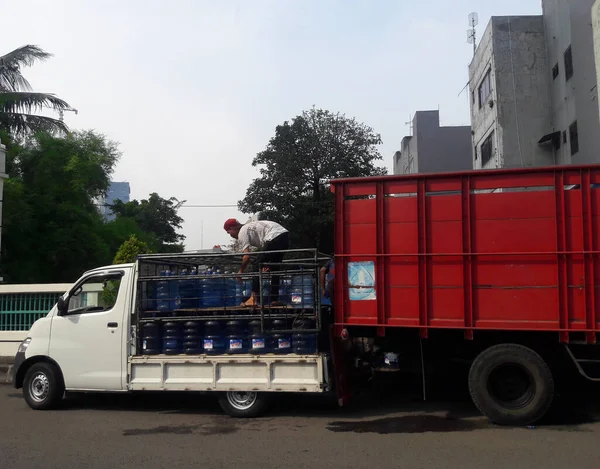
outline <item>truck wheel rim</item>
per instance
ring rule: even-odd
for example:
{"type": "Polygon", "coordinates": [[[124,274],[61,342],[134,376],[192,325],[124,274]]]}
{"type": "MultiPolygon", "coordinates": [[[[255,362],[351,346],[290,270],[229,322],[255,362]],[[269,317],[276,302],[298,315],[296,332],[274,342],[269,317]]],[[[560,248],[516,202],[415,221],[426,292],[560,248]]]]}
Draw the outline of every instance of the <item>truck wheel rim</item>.
{"type": "Polygon", "coordinates": [[[228,392],[227,397],[229,404],[234,408],[238,410],[247,410],[252,407],[255,403],[257,398],[257,392],[228,392]]]}
{"type": "Polygon", "coordinates": [[[522,408],[528,405],[533,399],[536,393],[536,387],[535,382],[531,374],[526,368],[514,363],[505,363],[494,368],[490,374],[488,381],[488,391],[493,399],[504,408],[514,410],[522,408]]]}
{"type": "Polygon", "coordinates": [[[30,387],[30,394],[33,400],[37,402],[43,402],[47,397],[49,392],[50,386],[49,380],[47,376],[42,373],[37,373],[34,377],[31,382],[30,387]]]}

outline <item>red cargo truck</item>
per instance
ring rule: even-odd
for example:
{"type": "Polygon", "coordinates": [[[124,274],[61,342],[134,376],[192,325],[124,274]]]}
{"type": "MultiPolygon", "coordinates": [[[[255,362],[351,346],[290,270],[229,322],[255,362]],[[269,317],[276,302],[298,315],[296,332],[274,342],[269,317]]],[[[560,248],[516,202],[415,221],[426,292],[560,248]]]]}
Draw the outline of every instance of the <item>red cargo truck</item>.
{"type": "Polygon", "coordinates": [[[561,365],[566,363],[590,380],[600,379],[597,337],[599,331],[600,241],[600,165],[378,177],[334,180],[331,185],[335,196],[335,288],[333,339],[339,397],[344,402],[350,395],[349,373],[363,360],[374,366],[422,369],[451,357],[470,361],[468,383],[473,401],[483,414],[499,424],[527,424],[539,420],[551,406],[561,365]],[[384,362],[373,361],[373,351],[379,350],[384,362]]]}

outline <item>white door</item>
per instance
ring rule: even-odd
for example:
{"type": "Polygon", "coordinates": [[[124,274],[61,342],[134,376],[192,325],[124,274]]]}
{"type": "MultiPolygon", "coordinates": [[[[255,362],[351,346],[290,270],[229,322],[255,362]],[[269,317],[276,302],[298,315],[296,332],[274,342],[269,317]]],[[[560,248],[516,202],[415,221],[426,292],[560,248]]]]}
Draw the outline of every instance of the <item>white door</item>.
{"type": "Polygon", "coordinates": [[[124,321],[129,317],[126,313],[130,307],[130,286],[132,275],[132,268],[120,268],[113,270],[97,271],[81,279],[69,293],[68,304],[65,312],[56,314],[52,321],[49,354],[59,365],[63,373],[67,389],[118,391],[124,389],[125,360],[128,325],[124,321]]]}

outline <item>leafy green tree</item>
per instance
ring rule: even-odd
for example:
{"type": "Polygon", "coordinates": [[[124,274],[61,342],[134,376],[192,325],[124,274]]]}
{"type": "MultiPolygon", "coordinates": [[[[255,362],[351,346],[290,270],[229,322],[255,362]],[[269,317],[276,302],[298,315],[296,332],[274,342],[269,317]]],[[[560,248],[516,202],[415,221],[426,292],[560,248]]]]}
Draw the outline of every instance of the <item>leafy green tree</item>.
{"type": "MultiPolygon", "coordinates": [[[[135,235],[131,235],[128,239],[123,242],[113,260],[114,265],[130,263],[135,262],[138,255],[141,254],[148,254],[152,252],[146,243],[138,239],[135,235]]],[[[114,305],[117,297],[120,281],[112,280],[107,282],[102,291],[103,304],[108,305],[114,305]]]]}
{"type": "Polygon", "coordinates": [[[2,273],[6,281],[14,283],[61,282],[73,281],[86,269],[110,263],[113,256],[106,240],[104,223],[93,200],[107,191],[113,168],[120,156],[116,144],[93,132],[73,132],[62,139],[45,133],[39,133],[21,146],[12,144],[8,152],[8,165],[11,169],[10,178],[6,181],[3,208],[3,236],[2,273]]]}
{"type": "Polygon", "coordinates": [[[12,134],[21,137],[25,135],[41,131],[52,133],[67,133],[67,127],[61,119],[35,114],[45,109],[49,109],[55,112],[72,111],[71,106],[65,101],[52,94],[46,93],[33,92],[29,83],[22,74],[21,69],[32,65],[39,61],[47,60],[51,55],[39,47],[32,45],[26,45],[0,57],[0,129],[7,130],[12,134]]]}
{"type": "Polygon", "coordinates": [[[340,114],[313,108],[276,127],[275,132],[264,151],[258,153],[252,162],[252,166],[260,168],[260,177],[255,179],[248,188],[244,199],[238,202],[239,210],[245,213],[260,213],[262,218],[279,222],[289,230],[292,245],[296,247],[316,247],[325,252],[333,252],[333,220],[334,216],[333,199],[328,183],[331,179],[343,177],[357,177],[386,174],[387,170],[376,166],[375,162],[382,159],[377,147],[381,142],[380,135],[364,124],[340,114]]]}
{"type": "Polygon", "coordinates": [[[113,264],[123,264],[135,262],[138,255],[143,254],[151,254],[152,252],[146,242],[141,241],[133,234],[130,238],[123,242],[113,260],[113,264]]]}
{"type": "Polygon", "coordinates": [[[182,227],[183,220],[178,214],[178,210],[185,201],[180,201],[173,197],[166,199],[162,198],[156,193],[151,193],[148,199],[144,199],[140,201],[136,200],[125,203],[117,199],[111,207],[112,211],[116,214],[117,220],[125,218],[135,221],[135,222],[143,232],[153,237],[155,241],[150,243],[152,248],[159,252],[181,252],[184,248],[183,242],[185,237],[176,231],[182,227]]]}

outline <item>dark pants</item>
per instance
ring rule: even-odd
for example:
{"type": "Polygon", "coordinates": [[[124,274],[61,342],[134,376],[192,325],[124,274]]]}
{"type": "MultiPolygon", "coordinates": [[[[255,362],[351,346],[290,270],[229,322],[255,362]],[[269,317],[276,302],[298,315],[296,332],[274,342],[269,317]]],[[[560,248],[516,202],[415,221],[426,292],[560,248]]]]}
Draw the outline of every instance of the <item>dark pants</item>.
{"type": "MultiPolygon", "coordinates": [[[[264,251],[274,251],[287,250],[289,247],[289,233],[283,233],[272,240],[265,243],[264,247],[259,252],[257,258],[258,268],[263,268],[260,264],[267,263],[281,263],[284,257],[284,252],[269,253],[264,251]]],[[[278,274],[271,277],[271,301],[278,301],[279,293],[280,278],[278,274]]],[[[260,293],[259,277],[253,277],[252,290],[258,297],[260,293]]],[[[275,266],[266,266],[270,272],[279,271],[282,267],[277,265],[275,266]]]]}

